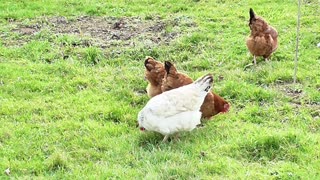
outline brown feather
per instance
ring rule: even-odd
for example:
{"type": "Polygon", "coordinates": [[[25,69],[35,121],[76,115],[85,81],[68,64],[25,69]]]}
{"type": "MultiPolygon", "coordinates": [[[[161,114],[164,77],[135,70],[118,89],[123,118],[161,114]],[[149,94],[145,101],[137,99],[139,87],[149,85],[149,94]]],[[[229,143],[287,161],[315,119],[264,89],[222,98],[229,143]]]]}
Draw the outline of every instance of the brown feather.
{"type": "Polygon", "coordinates": [[[251,8],[250,7],[249,15],[250,13],[249,26],[251,31],[249,36],[246,41],[246,44],[251,54],[255,56],[261,56],[267,59],[271,56],[271,55],[278,47],[278,34],[276,30],[276,29],[269,25],[268,24],[263,18],[256,16],[251,8]]]}
{"type": "Polygon", "coordinates": [[[149,83],[146,89],[149,97],[152,97],[162,93],[161,89],[162,81],[163,78],[165,74],[165,70],[163,65],[161,62],[157,61],[151,57],[147,57],[145,60],[145,69],[146,67],[145,73],[145,77],[148,81],[149,83]]]}

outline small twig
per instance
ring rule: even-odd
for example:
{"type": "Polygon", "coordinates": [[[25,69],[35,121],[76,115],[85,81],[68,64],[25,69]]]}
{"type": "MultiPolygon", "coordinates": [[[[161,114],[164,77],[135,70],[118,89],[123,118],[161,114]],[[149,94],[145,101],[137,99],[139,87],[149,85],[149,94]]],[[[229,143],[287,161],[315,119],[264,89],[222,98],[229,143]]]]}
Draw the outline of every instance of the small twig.
{"type": "Polygon", "coordinates": [[[301,0],[298,0],[298,10],[297,25],[297,29],[296,44],[296,49],[295,60],[294,75],[294,84],[296,84],[297,77],[297,73],[298,59],[299,42],[299,35],[300,29],[300,25],[301,9],[300,11],[301,7],[301,0]]]}

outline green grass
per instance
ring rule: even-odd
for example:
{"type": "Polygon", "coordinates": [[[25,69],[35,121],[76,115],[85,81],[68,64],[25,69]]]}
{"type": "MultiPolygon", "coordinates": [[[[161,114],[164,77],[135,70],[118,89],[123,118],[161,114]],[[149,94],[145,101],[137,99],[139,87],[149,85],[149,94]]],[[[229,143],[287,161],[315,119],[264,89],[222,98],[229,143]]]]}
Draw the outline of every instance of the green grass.
{"type": "MultiPolygon", "coordinates": [[[[320,41],[319,31],[320,27],[319,4],[317,0],[303,1],[302,8],[297,84],[293,84],[293,78],[296,30],[297,2],[289,0],[281,1],[246,1],[234,0],[198,1],[194,0],[178,1],[73,1],[5,1],[0,4],[0,165],[0,179],[142,179],[319,179],[320,157],[320,52],[316,46],[320,41]],[[215,79],[214,90],[231,103],[231,112],[216,116],[206,123],[204,128],[199,128],[189,133],[182,133],[179,141],[172,141],[165,144],[161,143],[162,136],[156,133],[141,133],[136,127],[137,114],[149,99],[144,91],[147,83],[144,79],[144,67],[143,62],[145,56],[152,56],[161,61],[169,60],[175,63],[178,69],[189,75],[194,79],[208,72],[212,73],[215,79]],[[278,30],[280,46],[268,64],[259,58],[257,67],[247,66],[253,60],[245,45],[245,38],[249,35],[248,20],[250,6],[278,30]],[[67,33],[57,32],[68,28],[56,28],[62,15],[71,24],[81,19],[83,24],[88,23],[87,16],[96,21],[102,23],[108,20],[124,18],[128,26],[137,27],[128,39],[107,39],[108,33],[101,36],[89,33],[100,32],[98,28],[90,31],[76,23],[67,33]],[[3,171],[8,168],[12,171],[9,178],[3,171]],[[32,33],[22,28],[31,28],[37,32],[32,33]]],[[[110,25],[100,23],[100,29],[110,25]]]]}

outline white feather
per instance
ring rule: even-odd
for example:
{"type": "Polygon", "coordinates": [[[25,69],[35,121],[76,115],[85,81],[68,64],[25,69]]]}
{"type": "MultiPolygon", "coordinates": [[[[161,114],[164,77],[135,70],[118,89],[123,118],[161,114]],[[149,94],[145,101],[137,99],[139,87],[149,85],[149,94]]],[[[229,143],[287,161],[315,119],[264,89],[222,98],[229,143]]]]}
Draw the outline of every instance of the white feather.
{"type": "Polygon", "coordinates": [[[149,131],[153,131],[158,132],[164,135],[168,135],[176,133],[182,131],[190,131],[194,129],[200,122],[201,115],[200,108],[208,91],[210,90],[212,83],[212,77],[210,74],[209,79],[205,77],[198,80],[193,83],[179,88],[164,92],[156,96],[149,100],[145,107],[139,112],[138,116],[138,120],[139,126],[149,131]]]}

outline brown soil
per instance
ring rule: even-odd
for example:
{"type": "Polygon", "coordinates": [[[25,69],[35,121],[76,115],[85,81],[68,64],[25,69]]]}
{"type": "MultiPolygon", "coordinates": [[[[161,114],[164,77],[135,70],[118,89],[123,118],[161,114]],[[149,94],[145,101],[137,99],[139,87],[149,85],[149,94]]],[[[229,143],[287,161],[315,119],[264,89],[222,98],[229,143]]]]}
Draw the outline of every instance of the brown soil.
{"type": "Polygon", "coordinates": [[[7,45],[21,45],[33,38],[38,33],[44,30],[48,30],[50,34],[61,35],[73,35],[78,37],[81,39],[87,39],[88,42],[83,45],[92,45],[104,48],[108,48],[114,46],[121,47],[126,46],[133,47],[138,45],[136,44],[142,44],[145,46],[154,46],[162,44],[168,44],[173,40],[180,36],[183,33],[180,26],[188,26],[191,31],[196,25],[190,18],[182,17],[164,21],[159,18],[157,18],[150,20],[144,20],[138,17],[125,17],[121,18],[109,17],[100,17],[82,16],[74,19],[68,19],[64,17],[50,17],[52,18],[43,17],[35,20],[31,20],[35,23],[29,23],[26,25],[21,22],[14,21],[9,23],[13,26],[12,32],[18,33],[20,37],[16,41],[12,41],[7,45]],[[165,30],[169,27],[170,30],[165,30]]]}

